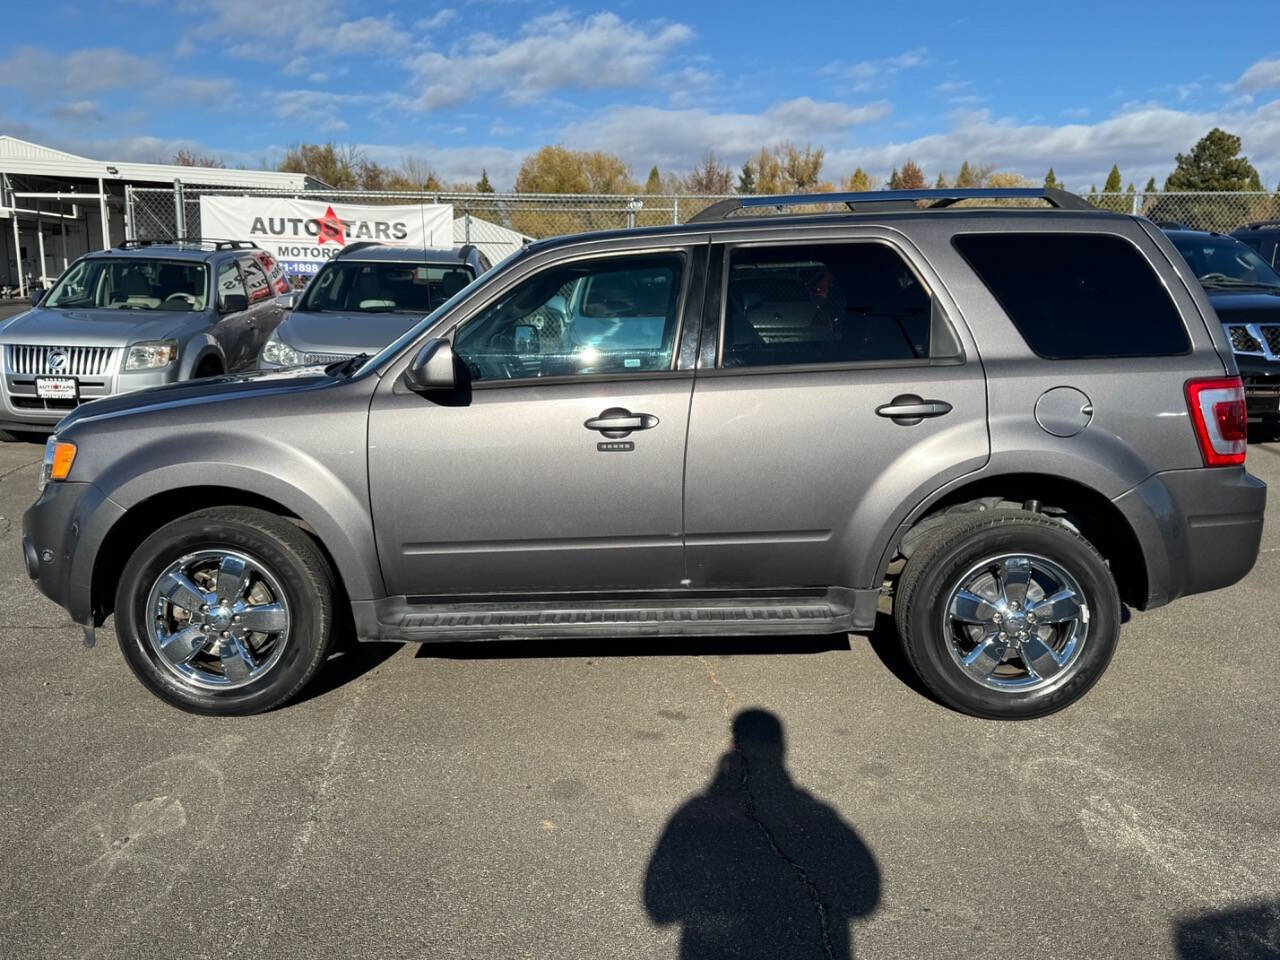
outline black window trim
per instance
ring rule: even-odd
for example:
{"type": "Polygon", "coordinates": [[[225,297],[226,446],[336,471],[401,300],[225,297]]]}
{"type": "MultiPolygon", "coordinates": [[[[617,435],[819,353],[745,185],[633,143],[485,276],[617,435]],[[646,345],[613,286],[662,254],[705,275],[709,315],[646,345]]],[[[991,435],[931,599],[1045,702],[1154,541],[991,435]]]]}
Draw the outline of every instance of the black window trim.
{"type": "Polygon", "coordinates": [[[963,365],[967,360],[964,342],[948,309],[906,248],[891,238],[877,235],[852,236],[843,235],[836,237],[781,237],[752,239],[737,241],[712,241],[720,252],[719,302],[715,306],[718,315],[709,318],[715,340],[714,367],[699,367],[698,376],[729,376],[834,371],[868,369],[900,369],[963,365]],[[746,367],[723,367],[723,358],[727,312],[727,293],[733,250],[740,248],[795,246],[832,246],[874,243],[888,247],[904,262],[949,327],[959,352],[956,356],[942,358],[928,357],[886,361],[882,360],[834,361],[828,363],[757,365],[746,367]]]}
{"type": "MultiPolygon", "coordinates": [[[[1069,230],[1020,229],[1016,230],[963,230],[952,233],[950,245],[972,274],[974,278],[993,300],[1029,352],[1039,359],[1054,363],[1088,362],[1099,360],[1117,360],[1138,361],[1191,356],[1195,351],[1195,341],[1184,312],[1165,275],[1139,243],[1123,234],[1108,230],[1069,230]],[[1182,352],[1154,354],[1095,354],[1073,357],[1051,357],[1040,353],[1033,347],[1014,320],[1005,304],[957,244],[958,239],[968,236],[1005,236],[1015,233],[1021,235],[1065,237],[1109,237],[1127,243],[1147,265],[1165,293],[1182,327],[1187,346],[1182,352]]],[[[1191,296],[1191,289],[1185,291],[1191,296]]]]}
{"type": "MultiPolygon", "coordinates": [[[[534,265],[500,290],[469,309],[466,316],[449,325],[446,332],[439,334],[453,343],[459,331],[473,321],[501,298],[529,279],[545,271],[576,262],[672,254],[681,258],[682,267],[681,289],[678,300],[676,329],[674,333],[670,366],[661,370],[539,377],[481,380],[468,383],[468,389],[476,390],[607,382],[619,382],[692,378],[693,370],[681,366],[683,335],[694,273],[706,266],[700,262],[698,254],[704,243],[695,242],[688,244],[629,248],[606,251],[584,251],[571,256],[559,257],[534,265]]],[[[410,348],[410,354],[421,348],[419,343],[410,348]]]]}

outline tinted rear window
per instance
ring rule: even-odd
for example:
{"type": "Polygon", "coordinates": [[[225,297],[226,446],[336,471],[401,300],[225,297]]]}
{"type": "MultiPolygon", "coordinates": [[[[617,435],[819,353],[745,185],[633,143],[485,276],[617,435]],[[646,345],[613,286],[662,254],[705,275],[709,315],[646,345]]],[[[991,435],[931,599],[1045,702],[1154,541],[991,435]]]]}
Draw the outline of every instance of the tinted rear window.
{"type": "Polygon", "coordinates": [[[1041,357],[1053,359],[1179,355],[1187,352],[1190,346],[1184,323],[1158,276],[1136,247],[1120,237],[1095,234],[1041,234],[1015,233],[958,235],[953,242],[1004,309],[1030,348],[1041,357]]]}

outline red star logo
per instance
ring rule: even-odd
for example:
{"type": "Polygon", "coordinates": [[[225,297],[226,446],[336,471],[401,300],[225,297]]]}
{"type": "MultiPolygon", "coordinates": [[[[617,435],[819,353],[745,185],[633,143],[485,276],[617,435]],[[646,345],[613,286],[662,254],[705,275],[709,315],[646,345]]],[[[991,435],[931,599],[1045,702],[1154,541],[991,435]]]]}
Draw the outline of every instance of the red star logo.
{"type": "Polygon", "coordinates": [[[316,220],[318,228],[318,243],[322,244],[331,241],[341,246],[345,246],[344,222],[335,213],[330,205],[322,216],[316,220]]]}

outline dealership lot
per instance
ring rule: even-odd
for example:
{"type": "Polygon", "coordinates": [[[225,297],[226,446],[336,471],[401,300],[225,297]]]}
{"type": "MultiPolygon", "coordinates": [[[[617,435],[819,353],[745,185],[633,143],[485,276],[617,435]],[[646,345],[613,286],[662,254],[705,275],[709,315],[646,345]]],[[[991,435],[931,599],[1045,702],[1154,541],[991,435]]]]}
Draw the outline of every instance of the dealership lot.
{"type": "MultiPolygon", "coordinates": [[[[577,644],[362,648],[336,656],[303,701],[268,715],[227,721],[181,714],[145,692],[126,669],[109,622],[90,651],[62,610],[38,595],[21,569],[19,517],[34,496],[39,445],[0,445],[0,691],[8,710],[0,741],[4,765],[0,934],[7,955],[29,957],[472,957],[669,957],[697,955],[699,938],[740,943],[743,956],[843,956],[842,929],[860,956],[1153,956],[1268,955],[1280,936],[1280,797],[1275,793],[1280,553],[1274,503],[1257,568],[1241,585],[1132,617],[1112,667],[1091,695],[1056,717],[1013,725],[970,719],[933,703],[912,687],[887,630],[875,638],[577,644]],[[754,706],[780,721],[788,750],[780,762],[756,752],[747,777],[729,749],[731,719],[754,706]],[[856,893],[824,907],[827,941],[805,880],[856,893]],[[729,813],[713,833],[697,829],[700,813],[721,803],[729,813]],[[667,822],[682,809],[678,824],[654,856],[667,822]]],[[[1254,444],[1250,469],[1280,486],[1280,445],[1254,444]]]]}

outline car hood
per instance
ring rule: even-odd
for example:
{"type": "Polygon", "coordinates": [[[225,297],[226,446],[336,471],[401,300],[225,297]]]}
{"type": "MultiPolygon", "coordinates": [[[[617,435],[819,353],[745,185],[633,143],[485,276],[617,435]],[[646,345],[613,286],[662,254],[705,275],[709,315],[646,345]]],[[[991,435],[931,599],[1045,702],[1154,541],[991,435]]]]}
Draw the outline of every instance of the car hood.
{"type": "Polygon", "coordinates": [[[325,373],[323,367],[313,366],[272,372],[260,372],[237,376],[230,375],[178,382],[101,398],[82,404],[60,421],[57,427],[58,434],[82,422],[223,400],[258,396],[263,398],[325,387],[339,382],[325,373]]]}
{"type": "Polygon", "coordinates": [[[294,311],[276,329],[276,338],[302,352],[312,353],[357,354],[362,353],[375,354],[421,320],[425,314],[308,312],[294,311]]]}
{"type": "Polygon", "coordinates": [[[1207,292],[1211,303],[1222,322],[1235,324],[1246,323],[1280,323],[1280,295],[1257,291],[1234,291],[1212,290],[1207,292]]]}
{"type": "Polygon", "coordinates": [[[95,346],[110,346],[171,337],[201,314],[184,311],[151,311],[112,309],[62,309],[37,307],[0,322],[0,342],[95,346]]]}

